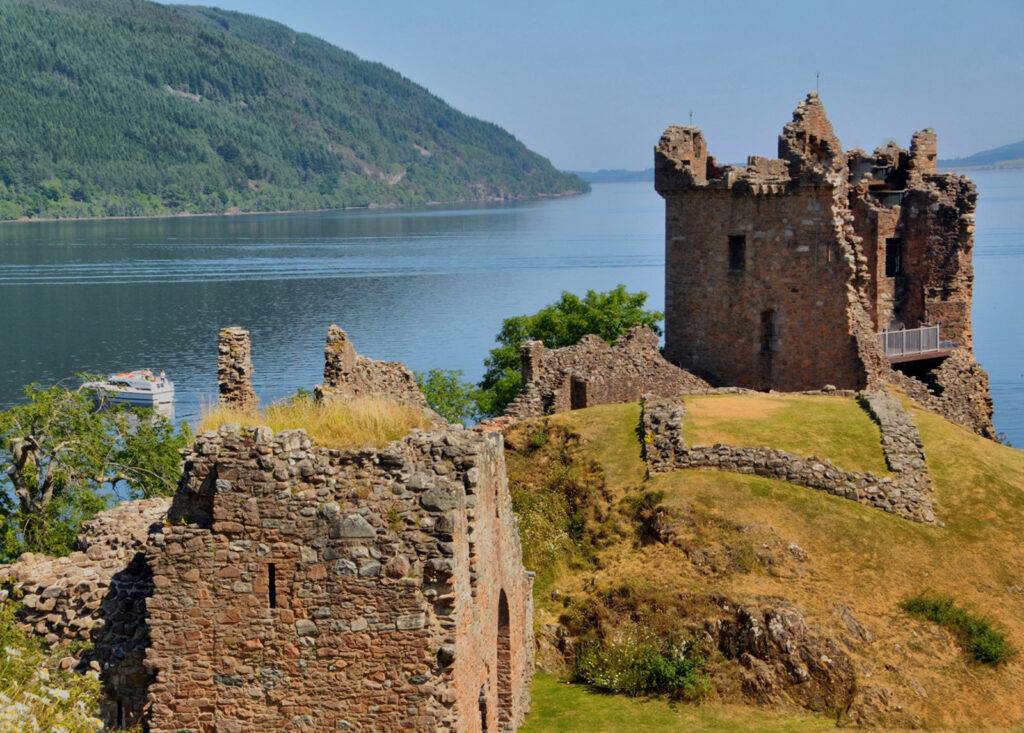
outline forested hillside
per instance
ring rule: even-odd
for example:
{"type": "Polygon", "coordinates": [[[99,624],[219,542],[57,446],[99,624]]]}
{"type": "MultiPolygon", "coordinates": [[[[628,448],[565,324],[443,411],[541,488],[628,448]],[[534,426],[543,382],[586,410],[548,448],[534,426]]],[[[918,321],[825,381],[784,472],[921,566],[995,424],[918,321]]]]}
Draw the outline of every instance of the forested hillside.
{"type": "Polygon", "coordinates": [[[948,168],[959,169],[986,167],[1024,167],[1024,140],[979,152],[966,157],[949,159],[940,159],[937,164],[941,168],[948,168]]]}
{"type": "Polygon", "coordinates": [[[464,115],[398,73],[276,23],[241,14],[200,7],[167,7],[139,0],[0,0],[0,218],[140,215],[182,212],[262,211],[437,202],[556,194],[586,190],[583,180],[560,171],[496,125],[464,115]]]}

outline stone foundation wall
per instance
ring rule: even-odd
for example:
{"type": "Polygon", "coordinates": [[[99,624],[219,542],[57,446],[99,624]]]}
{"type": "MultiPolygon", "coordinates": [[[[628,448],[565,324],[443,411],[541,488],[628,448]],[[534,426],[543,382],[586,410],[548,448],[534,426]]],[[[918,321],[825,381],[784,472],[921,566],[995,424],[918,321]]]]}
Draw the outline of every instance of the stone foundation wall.
{"type": "Polygon", "coordinates": [[[886,511],[914,521],[931,523],[936,521],[931,485],[917,431],[896,399],[870,395],[864,398],[876,413],[883,431],[883,448],[893,476],[878,476],[871,472],[846,471],[826,459],[804,458],[777,449],[716,444],[711,446],[688,446],[682,436],[686,410],[682,400],[646,397],[643,402],[642,422],[644,455],[650,474],[689,468],[711,468],[778,479],[816,489],[886,511]]]}
{"type": "Polygon", "coordinates": [[[64,642],[91,642],[92,650],[62,660],[62,667],[98,674],[105,692],[99,716],[113,728],[119,719],[129,726],[144,718],[144,703],[152,675],[142,662],[150,639],[144,615],[145,600],[152,592],[152,575],[143,559],[150,531],[164,522],[170,501],[164,498],[125,503],[99,514],[84,524],[76,543],[76,551],[64,558],[27,553],[14,564],[0,567],[0,600],[15,599],[23,603],[17,617],[24,628],[52,644],[64,642]]]}
{"type": "Polygon", "coordinates": [[[448,731],[515,730],[528,708],[533,649],[531,578],[522,567],[518,533],[507,488],[501,438],[457,430],[415,434],[383,450],[341,451],[312,448],[302,431],[241,430],[229,426],[200,436],[186,462],[186,472],[170,515],[172,523],[155,541],[149,556],[155,590],[148,603],[152,641],[146,661],[158,680],[150,687],[151,731],[407,730],[448,731]]]}
{"type": "Polygon", "coordinates": [[[551,350],[538,341],[525,342],[521,348],[522,369],[524,389],[507,410],[508,415],[525,418],[604,404],[638,401],[643,394],[650,393],[668,397],[709,388],[707,382],[671,364],[662,357],[658,348],[658,337],[649,327],[637,324],[621,336],[613,347],[596,335],[586,335],[577,345],[551,350]]]}
{"type": "Polygon", "coordinates": [[[431,410],[419,389],[412,372],[402,363],[378,361],[358,354],[348,336],[340,327],[332,324],[329,328],[325,350],[324,383],[314,389],[317,399],[344,399],[356,397],[385,397],[390,400],[431,410]]]}
{"type": "Polygon", "coordinates": [[[249,332],[239,327],[229,327],[220,330],[218,338],[218,380],[220,404],[225,407],[247,410],[256,407],[257,399],[251,381],[253,370],[249,332]]]}

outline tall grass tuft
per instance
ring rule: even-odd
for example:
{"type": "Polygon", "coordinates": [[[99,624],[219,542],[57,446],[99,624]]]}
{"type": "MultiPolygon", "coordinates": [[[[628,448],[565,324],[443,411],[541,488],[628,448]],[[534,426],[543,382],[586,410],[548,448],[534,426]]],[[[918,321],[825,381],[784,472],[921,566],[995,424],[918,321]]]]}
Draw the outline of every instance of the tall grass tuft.
{"type": "Polygon", "coordinates": [[[934,622],[954,632],[973,659],[986,664],[995,665],[1008,660],[1016,654],[1016,650],[1008,641],[1005,633],[993,627],[992,622],[955,605],[955,599],[951,596],[936,594],[923,593],[907,599],[901,603],[901,608],[911,616],[934,622]]]}
{"type": "Polygon", "coordinates": [[[245,426],[266,425],[276,432],[291,429],[304,429],[317,444],[328,448],[382,447],[405,436],[414,429],[428,429],[433,426],[430,416],[421,409],[378,398],[357,398],[350,400],[319,403],[314,401],[309,394],[300,395],[258,410],[246,411],[221,407],[204,410],[200,424],[201,430],[214,430],[225,423],[239,423],[245,426]]]}

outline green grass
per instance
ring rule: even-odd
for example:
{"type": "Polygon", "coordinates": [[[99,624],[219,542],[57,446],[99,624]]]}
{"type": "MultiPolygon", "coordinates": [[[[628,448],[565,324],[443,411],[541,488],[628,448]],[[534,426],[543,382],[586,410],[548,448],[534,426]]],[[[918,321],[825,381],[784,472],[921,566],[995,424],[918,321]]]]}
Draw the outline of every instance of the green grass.
{"type": "Polygon", "coordinates": [[[802,457],[816,456],[829,459],[844,470],[872,471],[879,475],[889,473],[881,446],[881,435],[878,426],[852,398],[824,396],[759,395],[715,395],[686,397],[687,414],[684,421],[684,437],[690,445],[708,445],[722,443],[751,447],[766,446],[787,451],[802,457]]]}
{"type": "Polygon", "coordinates": [[[565,731],[595,733],[633,733],[690,731],[694,733],[734,731],[760,731],[766,733],[802,733],[834,730],[834,726],[828,717],[800,714],[780,714],[739,706],[710,706],[673,704],[662,698],[630,698],[598,692],[587,686],[563,682],[542,672],[536,676],[532,685],[533,707],[520,733],[555,733],[565,731]]]}

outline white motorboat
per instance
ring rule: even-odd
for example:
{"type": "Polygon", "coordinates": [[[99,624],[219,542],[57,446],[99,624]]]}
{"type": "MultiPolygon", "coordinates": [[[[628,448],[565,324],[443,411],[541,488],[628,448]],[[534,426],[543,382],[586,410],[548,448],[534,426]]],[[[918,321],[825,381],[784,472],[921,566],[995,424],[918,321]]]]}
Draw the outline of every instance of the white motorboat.
{"type": "Polygon", "coordinates": [[[112,374],[104,379],[87,382],[82,385],[83,389],[92,390],[106,399],[135,406],[155,408],[159,406],[174,403],[174,385],[163,372],[156,376],[149,369],[112,374]]]}

